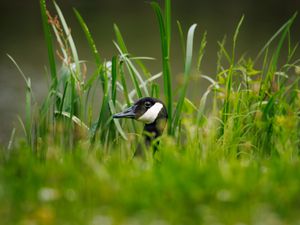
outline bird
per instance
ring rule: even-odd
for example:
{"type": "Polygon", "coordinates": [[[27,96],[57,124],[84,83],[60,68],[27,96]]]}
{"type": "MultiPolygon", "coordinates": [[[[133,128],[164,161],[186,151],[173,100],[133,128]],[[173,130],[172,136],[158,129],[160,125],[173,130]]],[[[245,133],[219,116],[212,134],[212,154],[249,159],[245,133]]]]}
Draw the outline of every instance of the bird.
{"type": "MultiPolygon", "coordinates": [[[[152,97],[143,97],[138,100],[130,107],[119,113],[114,114],[113,117],[115,119],[124,118],[128,118],[136,120],[144,123],[144,131],[143,129],[144,140],[146,148],[153,146],[153,155],[158,149],[159,141],[156,139],[162,135],[168,119],[168,115],[167,110],[164,103],[160,100],[152,97]]],[[[143,155],[143,150],[139,147],[135,152],[134,156],[143,155]]]]}

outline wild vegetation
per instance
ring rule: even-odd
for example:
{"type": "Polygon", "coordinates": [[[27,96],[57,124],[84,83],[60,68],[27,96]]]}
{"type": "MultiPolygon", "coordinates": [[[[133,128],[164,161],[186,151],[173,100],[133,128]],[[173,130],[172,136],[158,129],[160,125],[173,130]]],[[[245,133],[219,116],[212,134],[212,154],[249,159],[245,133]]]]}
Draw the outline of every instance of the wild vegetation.
{"type": "Polygon", "coordinates": [[[178,31],[181,41],[184,66],[181,86],[175,88],[172,81],[177,75],[173,74],[170,66],[171,36],[171,0],[165,0],[164,10],[156,1],[151,3],[159,27],[161,46],[161,73],[153,74],[144,62],[154,58],[130,54],[118,26],[113,24],[116,39],[113,43],[119,53],[107,61],[102,58],[87,24],[75,8],[74,13],[84,33],[94,61],[90,63],[80,59],[71,31],[58,5],[54,2],[55,13],[48,11],[44,0],[40,0],[42,20],[49,61],[48,75],[50,82],[47,98],[40,105],[36,102],[29,77],[24,74],[13,57],[9,56],[25,80],[26,88],[26,111],[24,120],[19,119],[25,135],[24,142],[17,139],[13,130],[9,145],[1,151],[0,190],[0,214],[4,224],[299,224],[300,220],[298,213],[300,208],[299,119],[300,102],[299,87],[300,70],[296,44],[291,39],[291,27],[296,18],[296,13],[266,42],[255,58],[236,55],[239,31],[245,18],[240,19],[231,37],[218,42],[219,47],[216,72],[207,76],[201,73],[202,60],[205,56],[206,32],[202,33],[198,50],[194,46],[194,35],[197,24],[192,24],[186,34],[178,20],[178,31]],[[137,99],[144,96],[150,96],[162,99],[166,104],[169,114],[167,130],[160,140],[159,150],[153,157],[150,150],[145,159],[131,157],[141,137],[141,125],[133,121],[112,119],[112,114],[129,106],[137,99]],[[198,102],[190,101],[187,92],[191,78],[195,74],[211,83],[198,102]]]}

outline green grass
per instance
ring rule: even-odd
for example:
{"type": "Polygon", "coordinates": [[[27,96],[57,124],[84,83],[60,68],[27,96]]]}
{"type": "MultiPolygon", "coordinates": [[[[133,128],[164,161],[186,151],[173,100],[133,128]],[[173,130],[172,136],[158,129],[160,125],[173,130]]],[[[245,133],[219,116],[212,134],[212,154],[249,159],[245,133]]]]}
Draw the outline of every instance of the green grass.
{"type": "Polygon", "coordinates": [[[190,26],[187,32],[182,29],[181,22],[177,22],[184,63],[182,87],[173,86],[176,74],[171,73],[171,0],[166,0],[164,9],[154,1],[151,5],[157,20],[160,34],[162,72],[154,75],[145,64],[145,60],[155,60],[150,57],[133,55],[127,47],[120,28],[116,24],[112,25],[116,36],[114,43],[117,53],[109,61],[102,58],[88,25],[78,11],[74,8],[74,14],[84,34],[93,59],[94,71],[86,70],[86,61],[80,59],[69,27],[58,5],[54,3],[54,12],[48,13],[45,0],[41,0],[41,14],[49,60],[49,74],[50,84],[47,97],[42,104],[36,104],[30,78],[25,76],[15,60],[9,56],[26,81],[26,113],[24,122],[19,119],[24,132],[24,140],[16,137],[14,128],[8,147],[0,152],[0,214],[3,224],[299,224],[300,190],[299,138],[300,132],[299,118],[300,104],[299,86],[300,62],[297,52],[298,45],[291,40],[292,25],[296,18],[296,13],[267,41],[255,58],[237,55],[238,35],[246,18],[242,17],[232,35],[218,42],[219,48],[215,74],[201,75],[201,67],[207,43],[207,33],[203,32],[200,40],[195,40],[196,24],[190,26]],[[148,152],[145,159],[131,157],[141,138],[141,124],[127,120],[113,120],[112,114],[129,106],[138,98],[151,95],[165,100],[169,115],[167,132],[161,137],[159,150],[154,157],[148,152]],[[196,102],[191,102],[187,93],[193,75],[208,80],[210,84],[196,102]],[[195,49],[197,41],[200,47],[195,49]]]}
{"type": "Polygon", "coordinates": [[[178,153],[176,147],[169,145],[161,163],[146,162],[136,159],[132,161],[121,160],[119,153],[111,154],[109,158],[102,158],[95,152],[89,153],[85,150],[77,150],[72,154],[65,154],[59,149],[52,149],[45,163],[32,157],[28,149],[21,149],[28,152],[17,152],[11,155],[9,161],[2,159],[0,168],[1,190],[0,199],[2,203],[0,209],[3,224],[142,224],[236,224],[298,224],[300,207],[299,186],[300,167],[299,160],[294,161],[277,159],[269,160],[200,160],[189,153],[178,153]]]}

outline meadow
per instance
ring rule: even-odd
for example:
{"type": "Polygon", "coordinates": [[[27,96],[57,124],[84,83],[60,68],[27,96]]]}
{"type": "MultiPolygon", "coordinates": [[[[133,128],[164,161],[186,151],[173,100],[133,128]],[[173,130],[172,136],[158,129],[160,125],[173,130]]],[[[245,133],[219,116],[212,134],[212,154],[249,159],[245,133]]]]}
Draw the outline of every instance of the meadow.
{"type": "Polygon", "coordinates": [[[149,224],[153,225],[182,224],[300,224],[300,182],[299,143],[300,127],[299,120],[300,98],[299,88],[300,68],[298,55],[298,45],[291,37],[293,22],[298,18],[296,13],[279,27],[277,32],[267,40],[255,58],[237,54],[239,32],[243,25],[244,16],[239,20],[231,36],[225,37],[218,43],[219,48],[215,74],[203,75],[201,68],[207,43],[207,34],[203,31],[200,40],[196,40],[197,24],[192,24],[186,32],[177,20],[177,30],[172,30],[171,0],[165,0],[163,7],[155,2],[151,3],[160,35],[161,59],[156,59],[146,56],[136,56],[128,50],[120,28],[114,23],[115,40],[113,44],[119,52],[109,60],[103,59],[86,21],[75,8],[73,13],[85,35],[87,45],[94,60],[90,62],[80,59],[70,28],[59,6],[54,2],[53,12],[48,11],[45,0],[40,0],[41,16],[49,62],[46,72],[49,82],[47,96],[42,103],[38,103],[32,88],[30,76],[23,73],[22,66],[15,61],[13,56],[8,56],[20,72],[26,86],[25,100],[26,104],[25,116],[18,118],[25,138],[17,136],[14,128],[8,146],[3,146],[0,152],[0,206],[1,224],[92,224],[149,224]],[[136,147],[141,140],[142,124],[134,121],[113,119],[111,115],[131,105],[136,100],[145,96],[151,96],[165,101],[169,116],[164,134],[160,139],[159,151],[154,155],[149,149],[145,158],[132,157],[136,147]],[[172,31],[180,36],[183,67],[181,75],[173,74],[171,66],[172,31]],[[196,102],[190,100],[188,94],[189,86],[195,76],[210,84],[196,102]],[[155,74],[146,66],[149,59],[162,65],[162,72],[155,74]],[[174,84],[175,76],[181,76],[179,84],[174,84]]]}

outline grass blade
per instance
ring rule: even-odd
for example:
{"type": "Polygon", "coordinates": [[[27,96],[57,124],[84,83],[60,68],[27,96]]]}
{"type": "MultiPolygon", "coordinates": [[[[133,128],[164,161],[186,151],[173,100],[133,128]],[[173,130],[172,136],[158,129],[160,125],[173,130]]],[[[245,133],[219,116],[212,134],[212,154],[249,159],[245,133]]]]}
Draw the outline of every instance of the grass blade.
{"type": "Polygon", "coordinates": [[[95,61],[97,66],[99,67],[101,63],[101,59],[98,51],[94,41],[90,32],[87,26],[79,12],[74,8],[75,9],[73,9],[78,20],[80,24],[82,29],[84,32],[90,48],[92,50],[95,61]]]}
{"type": "MultiPolygon", "coordinates": [[[[141,86],[143,89],[146,96],[149,96],[149,93],[147,88],[146,85],[143,85],[145,82],[139,72],[136,68],[132,62],[129,58],[125,57],[124,60],[127,67],[129,71],[135,79],[133,79],[137,82],[136,76],[137,77],[139,81],[142,86],[141,86]]],[[[138,89],[137,91],[140,92],[139,96],[141,99],[142,95],[140,88],[140,85],[137,85],[138,89]]]]}
{"type": "Polygon", "coordinates": [[[284,25],[280,27],[277,31],[267,42],[260,51],[256,57],[254,61],[254,65],[257,61],[265,51],[267,49],[268,49],[271,44],[279,35],[282,31],[286,30],[286,28],[291,26],[291,25],[295,19],[297,15],[297,13],[295,13],[284,25]]]}
{"type": "Polygon", "coordinates": [[[194,32],[196,28],[197,24],[193,24],[190,28],[188,32],[187,40],[186,53],[185,70],[185,76],[188,76],[190,73],[192,65],[193,49],[193,44],[194,32]]]}
{"type": "MultiPolygon", "coordinates": [[[[113,119],[115,126],[117,129],[117,130],[123,138],[124,140],[128,140],[128,139],[125,133],[122,128],[118,119],[113,119]]],[[[116,110],[115,110],[113,102],[111,100],[107,103],[109,103],[109,107],[110,107],[111,114],[115,114],[116,112],[116,110]]]]}
{"type": "MultiPolygon", "coordinates": [[[[166,100],[167,110],[169,115],[168,122],[168,133],[171,134],[172,132],[172,128],[173,114],[172,116],[173,109],[173,105],[172,86],[171,81],[170,62],[169,64],[170,58],[170,53],[169,49],[170,39],[170,27],[166,27],[165,23],[164,18],[162,14],[160,6],[155,2],[151,2],[151,5],[156,15],[159,26],[161,43],[162,58],[163,72],[164,93],[166,100]]],[[[170,12],[167,17],[167,21],[166,23],[170,23],[170,12]]],[[[167,7],[170,7],[170,4],[169,0],[165,3],[169,4],[167,7]]]]}
{"type": "Polygon", "coordinates": [[[167,43],[168,49],[170,52],[171,36],[171,0],[165,0],[165,21],[166,31],[167,43]]]}
{"type": "Polygon", "coordinates": [[[242,24],[244,19],[244,15],[243,15],[240,20],[235,31],[233,38],[232,54],[232,64],[234,63],[235,57],[235,52],[237,39],[240,29],[240,28],[242,24]]]}
{"type": "Polygon", "coordinates": [[[201,125],[201,124],[203,120],[205,107],[208,95],[211,91],[211,88],[208,88],[208,89],[203,95],[200,101],[200,102],[197,115],[197,124],[198,126],[201,125]]]}
{"type": "Polygon", "coordinates": [[[13,128],[13,129],[10,136],[9,142],[7,148],[8,154],[9,156],[10,152],[12,149],[15,138],[15,136],[16,128],[13,128]]]}
{"type": "Polygon", "coordinates": [[[137,70],[136,70],[131,62],[126,56],[122,50],[117,43],[114,42],[115,45],[119,51],[121,55],[122,59],[126,66],[128,70],[129,74],[139,98],[143,97],[141,89],[139,87],[138,78],[142,84],[144,82],[137,70]]]}
{"type": "MultiPolygon", "coordinates": [[[[70,30],[66,22],[62,12],[58,5],[54,1],[54,5],[58,14],[59,17],[69,44],[70,46],[71,51],[72,55],[75,65],[76,68],[75,73],[75,77],[77,81],[82,81],[82,76],[80,66],[79,59],[76,47],[70,30]]],[[[74,70],[71,69],[72,73],[74,70]]]]}
{"type": "Polygon", "coordinates": [[[31,136],[32,122],[31,113],[32,115],[31,102],[32,97],[31,86],[31,81],[29,77],[27,80],[26,96],[25,111],[25,126],[27,131],[28,143],[31,144],[31,136]]]}
{"type": "Polygon", "coordinates": [[[89,131],[89,127],[82,121],[77,117],[73,115],[71,116],[72,115],[68,112],[64,111],[63,112],[59,111],[55,111],[55,114],[64,116],[65,117],[70,119],[76,124],[81,127],[87,129],[85,130],[89,131]]]}
{"type": "MultiPolygon", "coordinates": [[[[277,67],[278,61],[283,44],[287,36],[291,26],[296,17],[297,14],[295,13],[292,18],[287,21],[286,26],[285,25],[282,27],[283,29],[281,33],[282,33],[278,44],[275,50],[275,52],[272,56],[271,61],[268,68],[267,72],[266,77],[264,80],[263,86],[266,90],[268,87],[268,83],[269,85],[270,81],[273,81],[274,75],[277,69],[277,67]]],[[[279,36],[279,33],[278,34],[279,36]]]]}
{"type": "Polygon", "coordinates": [[[199,50],[198,54],[197,67],[197,68],[200,73],[200,69],[201,65],[204,55],[205,52],[204,52],[207,42],[207,38],[206,40],[207,34],[207,32],[205,31],[202,37],[199,50]]]}
{"type": "MultiPolygon", "coordinates": [[[[146,87],[147,84],[157,79],[162,76],[162,73],[158,73],[158,74],[152,76],[144,82],[139,85],[140,88],[146,87]]],[[[132,97],[136,94],[136,90],[132,90],[129,94],[129,97],[132,98],[134,98],[132,97]]]]}
{"type": "Polygon", "coordinates": [[[7,54],[7,55],[16,67],[25,81],[26,85],[26,89],[25,106],[25,124],[24,128],[26,132],[27,141],[30,146],[31,142],[31,121],[31,115],[32,111],[31,107],[32,103],[31,104],[32,97],[32,93],[31,82],[30,78],[27,78],[17,63],[11,56],[7,54]]]}
{"type": "Polygon", "coordinates": [[[111,85],[112,86],[111,89],[111,98],[114,105],[115,105],[116,101],[116,90],[117,74],[117,57],[115,56],[113,56],[112,61],[112,65],[111,74],[112,78],[111,85]]]}
{"type": "Polygon", "coordinates": [[[128,107],[130,106],[131,102],[129,95],[127,86],[125,77],[124,72],[123,64],[120,64],[119,71],[120,71],[121,83],[122,84],[124,97],[126,101],[128,107]]]}
{"type": "Polygon", "coordinates": [[[154,82],[151,86],[151,97],[158,98],[159,100],[159,85],[155,83],[154,82]]]}
{"type": "Polygon", "coordinates": [[[186,43],[183,32],[181,24],[177,19],[177,24],[179,33],[180,41],[183,54],[183,59],[186,54],[185,43],[186,43]]]}
{"type": "Polygon", "coordinates": [[[52,37],[49,23],[48,22],[47,12],[46,5],[46,1],[44,0],[40,0],[40,6],[42,19],[43,29],[47,47],[48,57],[50,68],[51,79],[52,83],[51,88],[52,90],[56,90],[58,82],[56,70],[56,66],[53,47],[52,41],[52,37]]]}
{"type": "Polygon", "coordinates": [[[184,75],[184,83],[182,89],[180,93],[179,99],[177,104],[174,116],[173,130],[173,134],[175,133],[175,129],[179,128],[178,127],[181,114],[184,101],[186,94],[187,89],[190,78],[191,70],[192,66],[193,50],[193,44],[194,34],[197,24],[193,24],[189,29],[187,37],[186,52],[185,68],[184,75]]]}
{"type": "Polygon", "coordinates": [[[117,40],[118,45],[122,51],[123,53],[128,54],[128,51],[123,38],[121,33],[117,25],[115,23],[114,25],[114,30],[117,40]]]}

